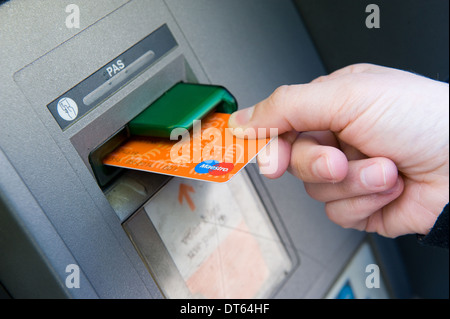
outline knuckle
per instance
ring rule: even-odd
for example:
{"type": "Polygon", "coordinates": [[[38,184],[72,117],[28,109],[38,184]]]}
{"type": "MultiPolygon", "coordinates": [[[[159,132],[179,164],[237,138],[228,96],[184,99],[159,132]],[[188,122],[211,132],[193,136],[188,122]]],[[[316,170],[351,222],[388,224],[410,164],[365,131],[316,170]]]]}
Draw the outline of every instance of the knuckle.
{"type": "Polygon", "coordinates": [[[319,193],[316,186],[315,188],[315,185],[311,183],[304,183],[304,187],[307,194],[312,198],[316,200],[321,201],[321,200],[320,191],[319,193]]]}
{"type": "Polygon", "coordinates": [[[310,182],[311,178],[310,179],[311,174],[308,170],[307,165],[304,165],[302,158],[296,158],[292,160],[291,159],[290,166],[292,171],[297,178],[306,182],[310,182]]]}
{"type": "Polygon", "coordinates": [[[356,73],[362,73],[373,68],[374,66],[374,64],[366,63],[356,63],[348,66],[350,73],[358,74],[356,73]]]}
{"type": "Polygon", "coordinates": [[[328,76],[330,75],[323,75],[321,76],[320,76],[316,78],[312,81],[310,82],[313,83],[321,83],[326,81],[331,78],[328,76]]]}
{"type": "MultiPolygon", "coordinates": [[[[335,205],[331,202],[332,203],[327,203],[325,206],[325,211],[329,219],[336,224],[344,228],[353,228],[356,222],[352,219],[354,218],[349,218],[349,216],[345,216],[352,213],[349,210],[345,209],[345,212],[340,206],[342,205],[335,205]]],[[[345,206],[349,205],[352,206],[351,201],[346,201],[345,206]]]]}
{"type": "Polygon", "coordinates": [[[280,107],[281,106],[286,105],[286,101],[291,91],[291,86],[287,85],[283,85],[277,88],[276,88],[274,92],[270,95],[269,99],[271,104],[276,107],[280,107]]]}
{"type": "Polygon", "coordinates": [[[337,224],[343,226],[339,223],[341,222],[339,218],[335,208],[333,204],[327,203],[325,206],[325,211],[328,218],[333,222],[337,224]]]}

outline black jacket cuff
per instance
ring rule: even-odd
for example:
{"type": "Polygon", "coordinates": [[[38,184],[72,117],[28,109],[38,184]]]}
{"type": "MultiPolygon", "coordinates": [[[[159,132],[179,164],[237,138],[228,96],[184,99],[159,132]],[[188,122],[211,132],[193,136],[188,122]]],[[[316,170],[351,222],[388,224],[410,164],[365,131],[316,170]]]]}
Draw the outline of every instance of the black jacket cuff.
{"type": "Polygon", "coordinates": [[[417,235],[417,238],[420,244],[426,246],[435,246],[444,248],[448,249],[449,245],[449,216],[448,218],[449,210],[449,204],[447,204],[439,216],[435,223],[433,227],[427,235],[417,235]]]}

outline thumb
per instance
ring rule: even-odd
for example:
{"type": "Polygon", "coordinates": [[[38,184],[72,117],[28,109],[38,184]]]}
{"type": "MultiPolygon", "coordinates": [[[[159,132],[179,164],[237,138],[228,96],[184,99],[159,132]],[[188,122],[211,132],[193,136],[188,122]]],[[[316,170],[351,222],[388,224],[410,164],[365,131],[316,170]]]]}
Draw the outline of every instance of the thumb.
{"type": "Polygon", "coordinates": [[[307,84],[284,86],[278,88],[266,99],[251,107],[236,112],[231,115],[228,124],[230,128],[239,128],[242,130],[234,130],[235,136],[254,136],[247,131],[253,131],[260,138],[265,136],[260,136],[261,134],[272,135],[269,130],[274,128],[278,129],[277,135],[294,130],[298,132],[307,131],[321,131],[330,130],[336,132],[342,130],[351,120],[355,114],[353,110],[346,112],[342,110],[349,98],[349,88],[344,89],[344,81],[332,80],[323,82],[314,82],[307,84]]]}

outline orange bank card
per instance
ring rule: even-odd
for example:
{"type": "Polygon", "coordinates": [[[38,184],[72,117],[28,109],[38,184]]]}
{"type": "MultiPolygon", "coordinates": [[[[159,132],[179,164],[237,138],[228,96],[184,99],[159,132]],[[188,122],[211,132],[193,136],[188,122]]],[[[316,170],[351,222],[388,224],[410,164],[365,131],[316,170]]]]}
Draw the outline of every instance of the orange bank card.
{"type": "Polygon", "coordinates": [[[198,180],[222,183],[228,181],[245,166],[270,142],[270,138],[256,139],[248,139],[236,138],[227,127],[230,114],[218,113],[212,113],[202,120],[195,123],[193,129],[186,134],[176,140],[172,140],[164,138],[137,136],[132,137],[104,158],[103,163],[107,165],[132,169],[198,180]]]}

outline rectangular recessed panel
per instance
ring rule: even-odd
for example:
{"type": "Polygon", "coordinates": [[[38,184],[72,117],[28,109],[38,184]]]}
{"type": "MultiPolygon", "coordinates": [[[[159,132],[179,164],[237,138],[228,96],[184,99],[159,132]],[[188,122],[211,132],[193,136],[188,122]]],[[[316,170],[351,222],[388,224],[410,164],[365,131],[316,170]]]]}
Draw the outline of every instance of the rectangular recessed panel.
{"type": "Polygon", "coordinates": [[[293,266],[292,262],[246,173],[242,173],[226,184],[214,184],[182,179],[174,178],[145,205],[144,209],[123,224],[165,296],[169,298],[265,298],[271,296],[288,275],[293,266]]]}

